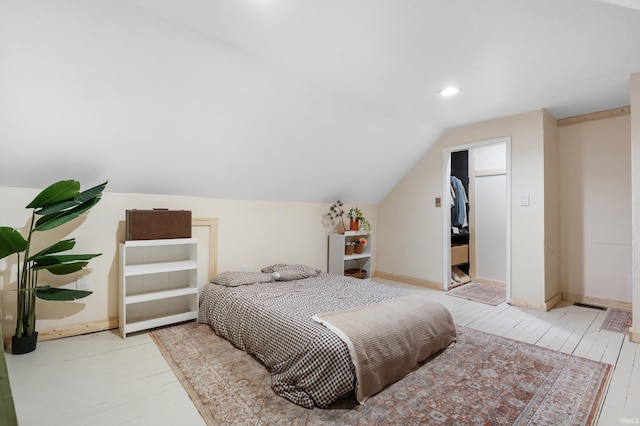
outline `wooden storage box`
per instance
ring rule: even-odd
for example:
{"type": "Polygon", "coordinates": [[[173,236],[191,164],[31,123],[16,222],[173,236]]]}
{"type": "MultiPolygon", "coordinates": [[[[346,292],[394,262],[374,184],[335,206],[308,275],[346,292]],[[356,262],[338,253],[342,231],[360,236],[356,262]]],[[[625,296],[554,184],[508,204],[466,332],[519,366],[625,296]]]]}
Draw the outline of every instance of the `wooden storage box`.
{"type": "Polygon", "coordinates": [[[126,241],[137,240],[172,239],[177,238],[191,238],[192,222],[191,211],[181,210],[155,209],[151,210],[126,210],[126,241]]]}
{"type": "Polygon", "coordinates": [[[469,248],[467,244],[455,244],[451,246],[451,264],[456,265],[470,262],[469,261],[469,248]]]}

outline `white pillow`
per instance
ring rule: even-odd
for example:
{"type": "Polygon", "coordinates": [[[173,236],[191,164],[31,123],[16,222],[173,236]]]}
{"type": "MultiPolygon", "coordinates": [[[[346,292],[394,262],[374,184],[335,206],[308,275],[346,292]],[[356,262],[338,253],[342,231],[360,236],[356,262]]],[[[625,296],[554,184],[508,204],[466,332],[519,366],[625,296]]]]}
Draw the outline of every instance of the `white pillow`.
{"type": "Polygon", "coordinates": [[[273,264],[262,269],[262,272],[267,273],[271,273],[273,277],[276,281],[288,281],[302,279],[316,276],[323,271],[321,270],[310,266],[297,264],[273,264]]]}

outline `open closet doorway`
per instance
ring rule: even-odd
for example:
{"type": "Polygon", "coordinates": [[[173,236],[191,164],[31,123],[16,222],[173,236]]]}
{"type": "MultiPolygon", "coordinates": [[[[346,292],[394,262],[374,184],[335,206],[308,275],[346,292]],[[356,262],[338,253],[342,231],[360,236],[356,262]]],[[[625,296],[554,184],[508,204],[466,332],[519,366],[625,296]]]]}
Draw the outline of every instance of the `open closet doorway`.
{"type": "Polygon", "coordinates": [[[444,261],[443,288],[446,291],[456,286],[472,282],[483,283],[505,288],[506,302],[510,303],[510,279],[511,261],[510,257],[511,235],[510,230],[511,216],[510,199],[511,201],[510,138],[506,137],[459,146],[444,148],[443,153],[443,192],[442,196],[443,224],[443,257],[444,261]]]}

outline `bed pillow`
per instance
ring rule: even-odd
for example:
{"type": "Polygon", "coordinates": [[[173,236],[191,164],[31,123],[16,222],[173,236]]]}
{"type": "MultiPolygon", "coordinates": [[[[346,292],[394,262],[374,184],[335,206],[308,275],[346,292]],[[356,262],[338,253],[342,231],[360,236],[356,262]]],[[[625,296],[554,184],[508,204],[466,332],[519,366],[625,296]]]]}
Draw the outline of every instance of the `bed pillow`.
{"type": "Polygon", "coordinates": [[[276,281],[288,281],[302,279],[316,276],[323,271],[321,270],[310,266],[297,264],[273,264],[262,269],[262,273],[271,273],[273,277],[276,281]]]}
{"type": "Polygon", "coordinates": [[[211,282],[218,285],[233,287],[243,285],[247,285],[259,283],[273,282],[272,275],[268,273],[236,271],[226,271],[217,275],[211,282]]]}

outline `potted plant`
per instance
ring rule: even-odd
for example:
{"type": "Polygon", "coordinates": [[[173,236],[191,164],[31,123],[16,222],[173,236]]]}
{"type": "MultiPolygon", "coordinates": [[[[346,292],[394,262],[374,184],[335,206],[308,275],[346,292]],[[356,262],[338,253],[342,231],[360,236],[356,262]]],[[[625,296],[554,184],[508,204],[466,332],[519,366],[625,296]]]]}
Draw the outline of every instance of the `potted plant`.
{"type": "Polygon", "coordinates": [[[80,182],[73,180],[55,182],[38,194],[26,207],[33,210],[26,240],[16,229],[8,227],[0,227],[0,259],[17,253],[17,313],[15,334],[12,339],[12,350],[13,354],[26,353],[35,350],[37,341],[35,304],[36,298],[55,301],[70,301],[91,295],[90,291],[55,288],[48,285],[37,286],[38,271],[45,269],[56,275],[64,275],[79,271],[88,265],[88,261],[101,254],[60,254],[72,249],[75,245],[75,238],[58,241],[31,255],[32,241],[35,233],[54,229],[78,217],[92,208],[100,199],[107,182],[80,193],[80,182]]]}
{"type": "Polygon", "coordinates": [[[361,237],[356,239],[352,242],[355,246],[355,253],[358,254],[362,254],[364,250],[364,247],[366,247],[368,243],[367,239],[365,237],[361,237]]]}
{"type": "Polygon", "coordinates": [[[342,209],[343,203],[339,200],[331,205],[329,210],[325,217],[329,222],[332,229],[338,233],[344,233],[347,229],[344,220],[345,211],[342,209]]]}
{"type": "Polygon", "coordinates": [[[348,255],[352,255],[354,252],[354,248],[356,244],[354,241],[350,241],[345,243],[345,254],[348,255]]]}
{"type": "Polygon", "coordinates": [[[350,219],[350,231],[358,231],[360,230],[366,234],[370,234],[371,230],[371,226],[367,219],[364,216],[361,210],[357,207],[354,207],[349,210],[348,216],[350,219]]]}

